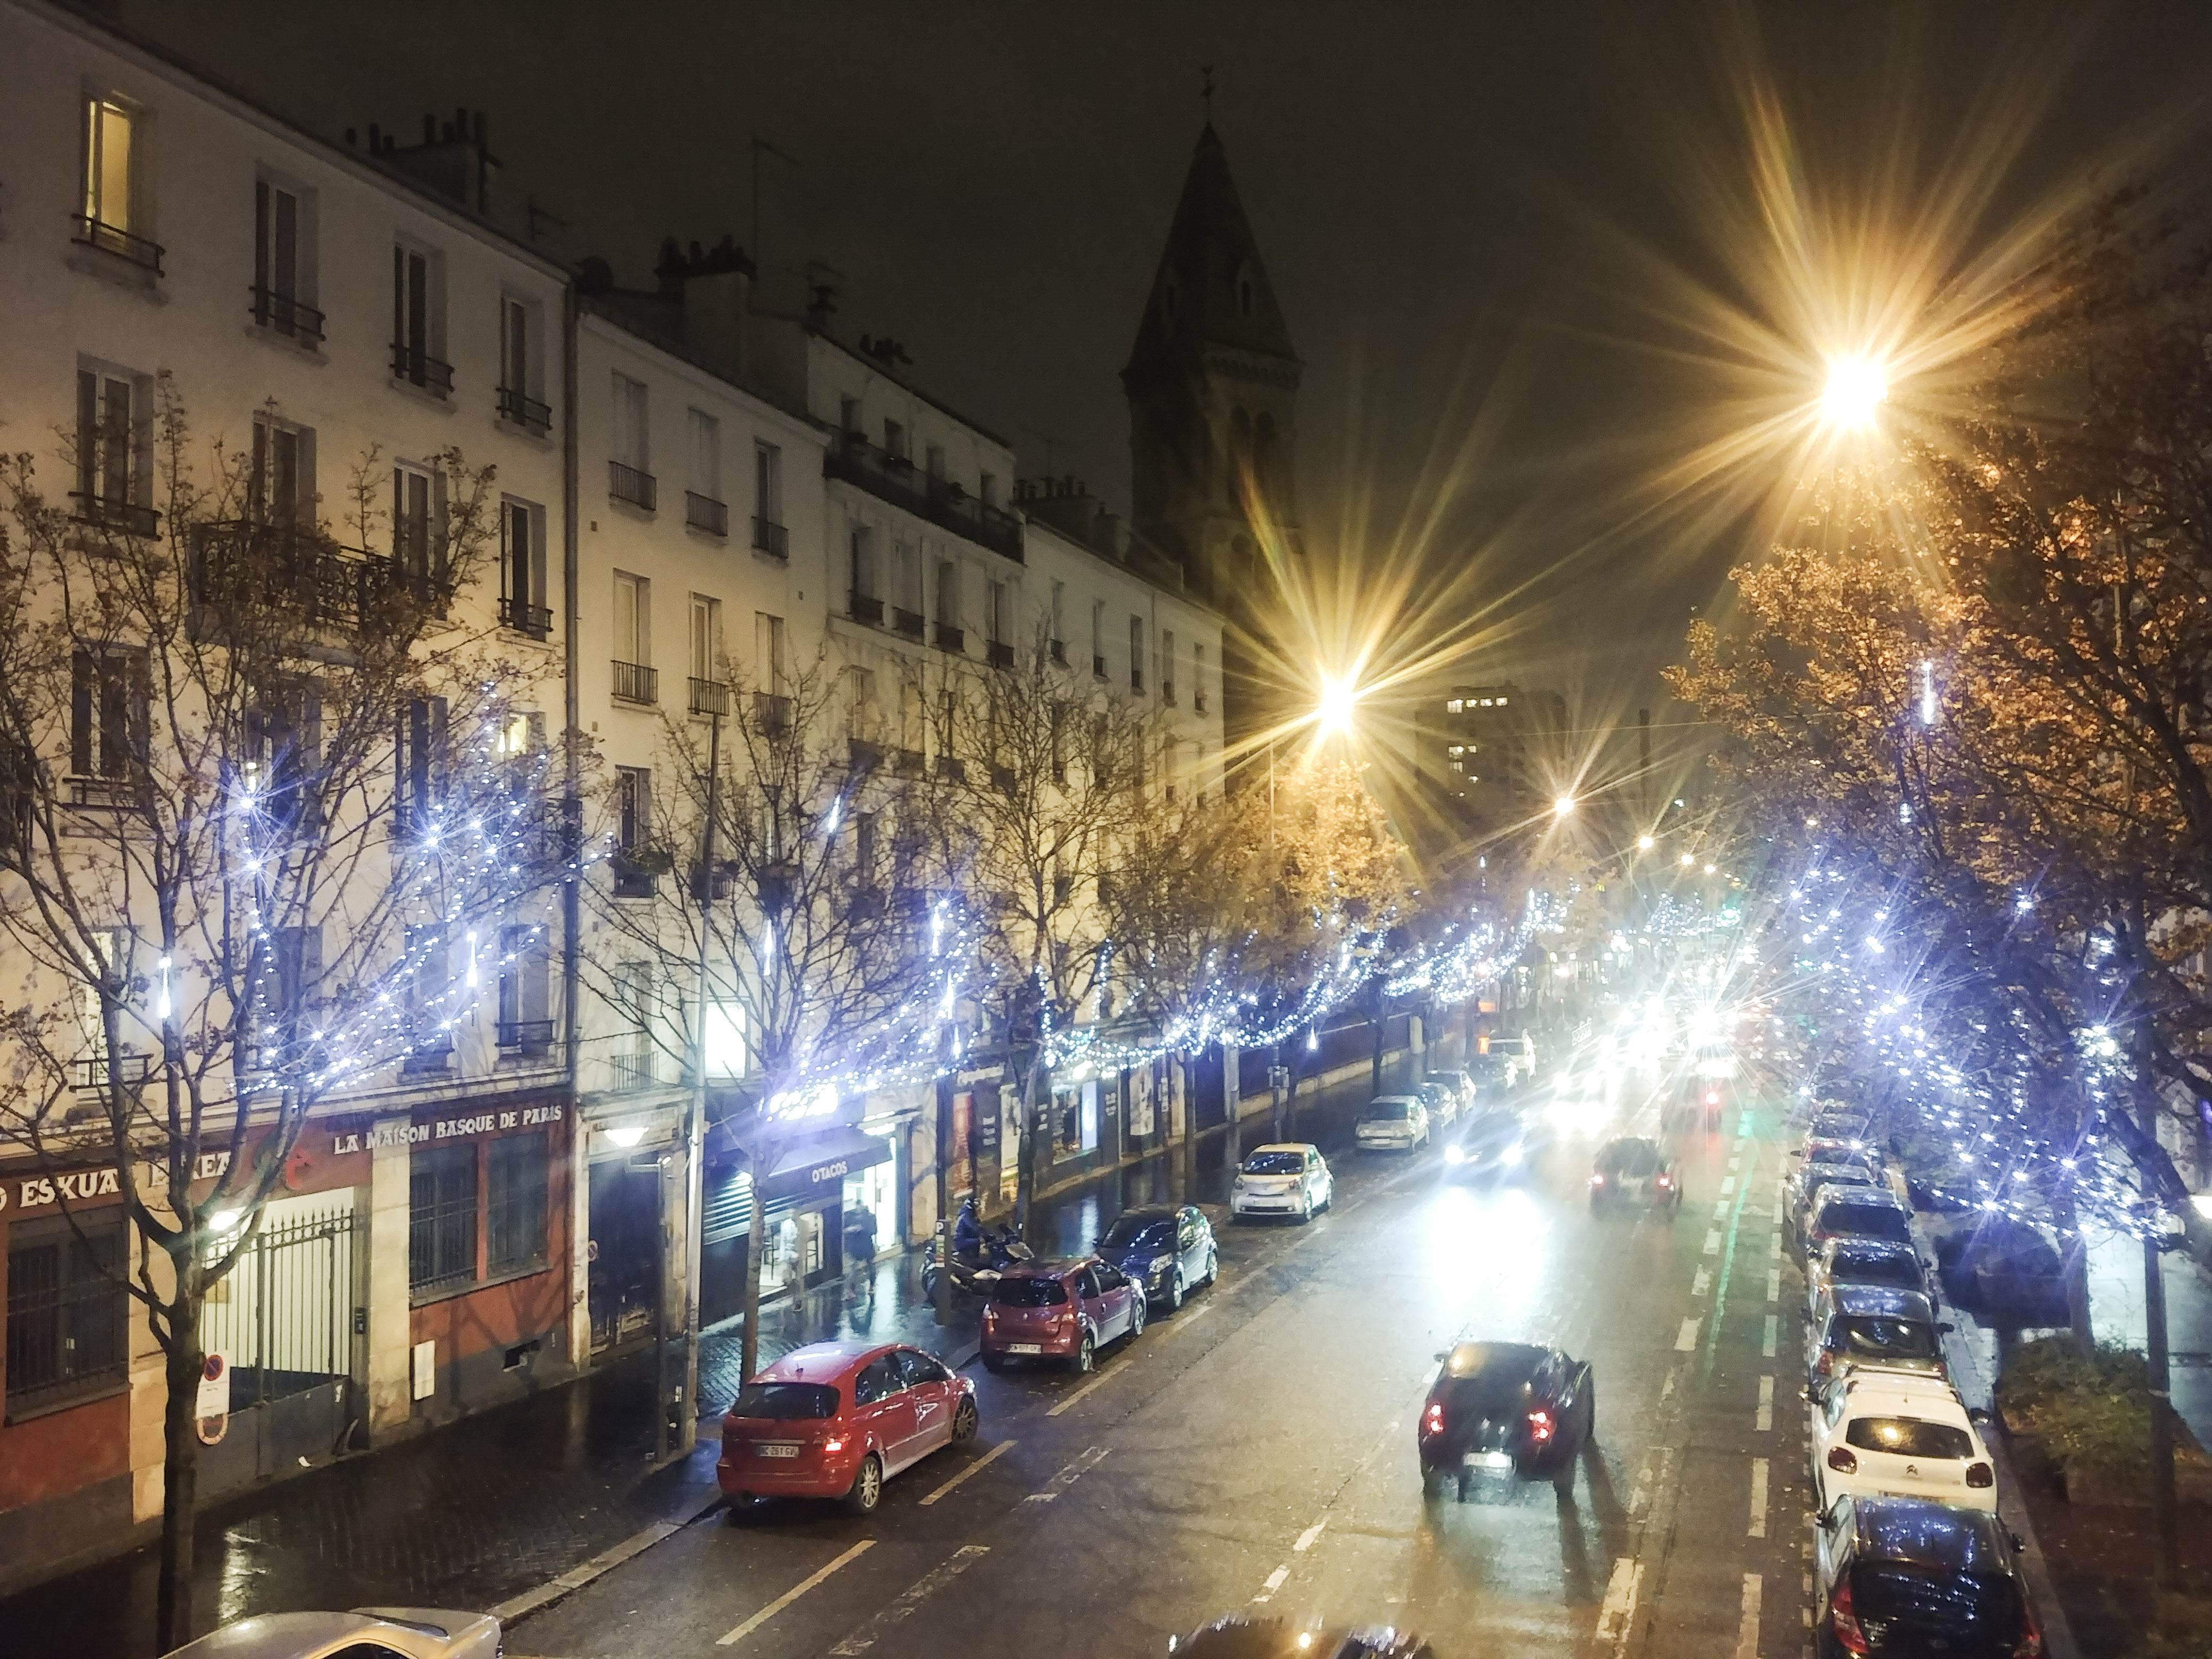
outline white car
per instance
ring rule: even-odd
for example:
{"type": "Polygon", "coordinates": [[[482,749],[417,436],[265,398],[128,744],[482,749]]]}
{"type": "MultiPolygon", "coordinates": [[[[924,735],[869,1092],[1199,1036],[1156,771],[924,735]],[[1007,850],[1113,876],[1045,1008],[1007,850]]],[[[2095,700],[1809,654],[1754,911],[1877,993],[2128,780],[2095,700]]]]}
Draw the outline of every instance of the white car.
{"type": "Polygon", "coordinates": [[[1232,1218],[1261,1215],[1296,1215],[1303,1221],[1310,1221],[1316,1212],[1328,1208],[1333,1200],[1333,1179],[1320,1150],[1309,1143],[1266,1145],[1254,1151],[1241,1165],[1230,1194],[1232,1218]]]}
{"type": "Polygon", "coordinates": [[[1809,1454],[1820,1512],[1826,1514],[1839,1496],[1890,1495],[1930,1500],[1995,1513],[1996,1507],[1994,1466],[1974,1420],[1948,1384],[1941,1379],[1861,1371],[1836,1380],[1811,1398],[1809,1454]]]}
{"type": "Polygon", "coordinates": [[[501,1645],[500,1621],[488,1614],[426,1608],[373,1607],[344,1612],[295,1612],[255,1616],[225,1626],[173,1650],[166,1659],[335,1659],[335,1656],[392,1656],[393,1659],[497,1659],[501,1645]]]}
{"type": "Polygon", "coordinates": [[[1355,1144],[1361,1150],[1392,1150],[1411,1152],[1428,1143],[1430,1131],[1428,1109],[1416,1096],[1391,1095],[1374,1097],[1361,1110],[1355,1127],[1355,1144]]]}

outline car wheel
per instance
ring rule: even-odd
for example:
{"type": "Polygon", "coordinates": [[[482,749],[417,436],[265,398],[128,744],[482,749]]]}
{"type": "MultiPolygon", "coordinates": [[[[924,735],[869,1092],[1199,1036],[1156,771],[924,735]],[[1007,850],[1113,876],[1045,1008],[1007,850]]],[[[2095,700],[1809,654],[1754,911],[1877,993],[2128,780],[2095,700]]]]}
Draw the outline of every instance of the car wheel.
{"type": "Polygon", "coordinates": [[[1210,1249],[1206,1271],[1201,1281],[1210,1288],[1218,1279],[1218,1250],[1210,1249]]]}
{"type": "Polygon", "coordinates": [[[1171,1313],[1178,1311],[1182,1303],[1183,1292],[1181,1270],[1179,1263],[1170,1269],[1164,1299],[1167,1310],[1171,1313]]]}
{"type": "Polygon", "coordinates": [[[742,1526],[750,1522],[761,1502],[751,1493],[741,1492],[729,1496],[726,1503],[724,1517],[726,1524],[732,1526],[742,1526]]]}
{"type": "Polygon", "coordinates": [[[1440,1496],[1444,1482],[1443,1473],[1431,1466],[1423,1465],[1421,1471],[1422,1494],[1425,1501],[1431,1501],[1440,1496]]]}
{"type": "Polygon", "coordinates": [[[854,1515],[865,1516],[872,1512],[879,1504],[883,1487],[883,1470],[880,1460],[874,1452],[865,1455],[852,1486],[843,1501],[848,1510],[854,1515]]]}
{"type": "Polygon", "coordinates": [[[1093,1369],[1095,1356],[1093,1340],[1087,1329],[1080,1337],[1079,1347],[1070,1361],[1071,1369],[1079,1373],[1088,1373],[1093,1369]]]}
{"type": "Polygon", "coordinates": [[[1471,1494],[1473,1483],[1471,1476],[1462,1470],[1457,1477],[1456,1488],[1456,1500],[1462,1504],[1468,1503],[1471,1494]]]}
{"type": "Polygon", "coordinates": [[[1148,1315],[1148,1305],[1146,1298],[1141,1295],[1134,1295],[1132,1300],[1132,1310],[1130,1323],[1127,1334],[1128,1338],[1133,1339],[1141,1334],[1146,1324],[1148,1315]]]}
{"type": "Polygon", "coordinates": [[[974,1439],[979,1426],[979,1414],[973,1399],[963,1399],[956,1412],[951,1426],[951,1441],[957,1444],[974,1439]]]}
{"type": "Polygon", "coordinates": [[[1302,1224],[1310,1224],[1315,1215],[1315,1206],[1310,1192],[1305,1197],[1300,1218],[1302,1224]]]}

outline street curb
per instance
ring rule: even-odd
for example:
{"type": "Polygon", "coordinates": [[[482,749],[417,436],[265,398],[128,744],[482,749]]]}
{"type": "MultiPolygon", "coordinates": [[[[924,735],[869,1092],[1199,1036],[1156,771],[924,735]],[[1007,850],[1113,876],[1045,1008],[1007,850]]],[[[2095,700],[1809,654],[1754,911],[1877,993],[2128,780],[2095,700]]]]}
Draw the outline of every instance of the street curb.
{"type": "Polygon", "coordinates": [[[653,1523],[578,1566],[488,1609],[505,1629],[554,1604],[707,1515],[721,1504],[721,1496],[718,1491],[713,1498],[684,1520],[665,1520],[653,1523]]]}

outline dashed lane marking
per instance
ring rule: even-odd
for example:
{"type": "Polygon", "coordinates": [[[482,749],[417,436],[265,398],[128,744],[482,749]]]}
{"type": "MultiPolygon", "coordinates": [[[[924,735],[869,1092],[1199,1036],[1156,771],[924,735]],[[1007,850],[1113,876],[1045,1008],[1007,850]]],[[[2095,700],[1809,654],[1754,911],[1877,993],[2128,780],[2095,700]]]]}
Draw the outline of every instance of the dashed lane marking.
{"type": "Polygon", "coordinates": [[[1717,1255],[1722,1242],[1722,1234],[1718,1229],[1710,1229],[1705,1239],[1701,1253],[1705,1255],[1717,1255]]]}
{"type": "Polygon", "coordinates": [[[1725,1177],[1719,1189],[1720,1195],[1723,1198],[1733,1197],[1736,1185],[1736,1177],[1732,1174],[1725,1177]]]}
{"type": "Polygon", "coordinates": [[[904,1620],[930,1595],[959,1576],[989,1550],[988,1546],[963,1546],[953,1556],[919,1580],[883,1609],[860,1631],[830,1650],[833,1656],[849,1657],[866,1651],[889,1627],[904,1620]]]}
{"type": "Polygon", "coordinates": [[[1723,1199],[1716,1203],[1713,1212],[1712,1219],[1716,1221],[1726,1220],[1729,1206],[1729,1200],[1723,1199]]]}
{"type": "Polygon", "coordinates": [[[940,1486],[919,1500],[921,1506],[933,1505],[999,1457],[1012,1449],[1017,1443],[1011,1439],[998,1443],[940,1486]]]}
{"type": "Polygon", "coordinates": [[[1289,1566],[1285,1565],[1278,1567],[1265,1579],[1262,1591],[1254,1596],[1251,1600],[1256,1603],[1267,1602],[1289,1576],[1289,1566]]]}
{"type": "Polygon", "coordinates": [[[1617,1557],[1598,1615],[1595,1634],[1597,1640],[1625,1645],[1629,1633],[1644,1572],[1642,1562],[1632,1557],[1617,1557]]]}
{"type": "Polygon", "coordinates": [[[1765,1316],[1762,1346],[1762,1357],[1771,1358],[1776,1356],[1778,1340],[1778,1316],[1771,1314],[1765,1316]]]}
{"type": "Polygon", "coordinates": [[[1738,1639],[1735,1651],[1736,1659],[1758,1659],[1759,1622],[1762,1595],[1762,1577],[1755,1574],[1744,1574],[1742,1583],[1742,1597],[1738,1639]]]}
{"type": "Polygon", "coordinates": [[[1681,1322],[1675,1346],[1677,1352],[1695,1352],[1701,1321],[1695,1317],[1686,1317],[1681,1322]]]}
{"type": "Polygon", "coordinates": [[[1694,1297],[1703,1297],[1710,1291],[1711,1276],[1708,1269],[1701,1266],[1696,1270],[1691,1291],[1694,1297]]]}
{"type": "Polygon", "coordinates": [[[1095,1446],[1088,1449],[1075,1460],[1052,1477],[1044,1488],[1027,1495],[1024,1502],[1049,1502],[1054,1500],[1106,1455],[1110,1449],[1095,1446]]]}
{"type": "Polygon", "coordinates": [[[1762,1539],[1766,1534],[1766,1515],[1768,1505],[1768,1459],[1755,1458],[1751,1461],[1750,1515],[1747,1535],[1762,1539]]]}
{"type": "Polygon", "coordinates": [[[876,1540],[869,1538],[857,1542],[819,1570],[773,1601],[716,1640],[719,1646],[730,1646],[738,1643],[871,1548],[876,1540]]]}
{"type": "Polygon", "coordinates": [[[1778,1261],[1782,1253],[1783,1236],[1778,1228],[1771,1233],[1770,1239],[1769,1258],[1770,1261],[1778,1261]]]}
{"type": "Polygon", "coordinates": [[[1770,1303],[1778,1302],[1780,1294],[1780,1276],[1778,1268],[1771,1267],[1768,1271],[1766,1283],[1766,1300],[1770,1303]]]}
{"type": "Polygon", "coordinates": [[[1756,1411],[1755,1429],[1760,1432],[1771,1431],[1772,1425],[1775,1379],[1771,1376],[1763,1376],[1759,1380],[1759,1395],[1756,1411]]]}
{"type": "Polygon", "coordinates": [[[1327,1516],[1303,1532],[1292,1546],[1293,1553],[1304,1553],[1310,1549],[1319,1539],[1327,1524],[1327,1516]]]}

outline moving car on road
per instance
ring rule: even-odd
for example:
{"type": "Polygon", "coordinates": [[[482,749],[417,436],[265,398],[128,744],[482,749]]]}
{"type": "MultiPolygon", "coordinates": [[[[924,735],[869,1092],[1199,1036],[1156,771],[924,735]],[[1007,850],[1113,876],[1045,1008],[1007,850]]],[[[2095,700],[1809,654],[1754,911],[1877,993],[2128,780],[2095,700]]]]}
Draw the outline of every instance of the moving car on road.
{"type": "Polygon", "coordinates": [[[1360,1626],[1260,1618],[1237,1613],[1228,1614],[1181,1638],[1170,1637],[1167,1650],[1176,1659],[1436,1659],[1427,1638],[1395,1625],[1360,1626]]]}
{"type": "Polygon", "coordinates": [[[1212,1284],[1218,1274],[1218,1249],[1209,1221],[1195,1206],[1167,1204],[1139,1206],[1125,1210],[1096,1245],[1096,1254],[1144,1287],[1149,1298],[1172,1311],[1179,1307],[1185,1291],[1194,1285],[1212,1284]]]}
{"type": "Polygon", "coordinates": [[[981,1318],[981,1352],[985,1368],[996,1373],[1012,1358],[1054,1358],[1082,1373],[1091,1370],[1096,1351],[1115,1340],[1140,1334],[1146,1321],[1147,1297],[1141,1287],[1113,1265],[1095,1256],[1028,1263],[1005,1273],[993,1288],[981,1318]]]}
{"type": "Polygon", "coordinates": [[[1808,1259],[1832,1237],[1848,1236],[1881,1239],[1900,1243],[1912,1243],[1908,1207],[1887,1189],[1827,1183],[1814,1189],[1798,1224],[1801,1256],[1808,1259]]]}
{"type": "Polygon", "coordinates": [[[1231,1218],[1241,1220],[1249,1215],[1296,1215],[1303,1223],[1333,1203],[1333,1177],[1318,1148],[1310,1144],[1285,1143],[1262,1146],[1243,1161],[1231,1189],[1231,1218]]]}
{"type": "Polygon", "coordinates": [[[2043,1659],[2044,1642],[2017,1561],[2018,1541],[1994,1515],[1914,1498],[1845,1498],[1827,1513],[1815,1534],[1816,1648],[1820,1659],[1837,1659],[1873,1652],[1942,1655],[1944,1659],[2043,1659]]]}
{"type": "Polygon", "coordinates": [[[1678,1171],[1660,1146],[1644,1137],[1619,1137],[1604,1144],[1595,1157],[1589,1184],[1589,1200],[1593,1212],[1625,1204],[1665,1209],[1670,1215],[1680,1208],[1683,1194],[1678,1171]]]}
{"type": "Polygon", "coordinates": [[[945,1444],[973,1437],[979,1421],[973,1382],[918,1349],[896,1345],[831,1342],[811,1345],[786,1354],[744,1386],[723,1421],[717,1483],[732,1501],[731,1517],[737,1520],[755,1499],[776,1497],[841,1498],[854,1513],[866,1514],[878,1506],[884,1480],[945,1444]]]}
{"type": "Polygon", "coordinates": [[[1445,1146],[1443,1154],[1443,1175],[1448,1178],[1494,1177],[1509,1179],[1526,1165],[1531,1152],[1526,1126],[1521,1116],[1513,1111],[1492,1109],[1466,1121],[1445,1146]]]}
{"type": "Polygon", "coordinates": [[[347,1612],[298,1612],[258,1615],[227,1625],[172,1651],[166,1659],[324,1659],[324,1656],[385,1656],[386,1659],[497,1659],[501,1640],[500,1623],[489,1614],[426,1608],[366,1607],[347,1612]]]}
{"type": "Polygon", "coordinates": [[[1925,1276],[1924,1265],[1913,1245],[1844,1237],[1831,1239],[1808,1259],[1805,1274],[1808,1312],[1818,1305],[1821,1292],[1831,1285],[1859,1284],[1879,1285],[1901,1290],[1922,1291],[1935,1299],[1925,1276]]]}
{"type": "Polygon", "coordinates": [[[1808,1451],[1819,1512],[1825,1512],[1842,1496],[1888,1495],[1919,1498],[1994,1512],[1996,1507],[1993,1464],[1974,1421],[1948,1383],[1941,1379],[1878,1373],[1858,1373],[1841,1380],[1811,1404],[1808,1451]]]}
{"type": "Polygon", "coordinates": [[[1424,1496],[1435,1496],[1449,1482],[1463,1500],[1475,1476],[1486,1471],[1507,1472],[1523,1479],[1547,1473],[1562,1490],[1571,1484],[1575,1456],[1595,1436],[1595,1391],[1590,1366],[1549,1346],[1462,1342],[1446,1354],[1416,1425],[1424,1496]]]}
{"type": "Polygon", "coordinates": [[[1426,1144],[1430,1137],[1430,1121],[1427,1108],[1418,1097],[1410,1095],[1385,1095],[1372,1098],[1361,1110],[1355,1124],[1355,1143],[1359,1150],[1392,1150],[1411,1152],[1426,1144]]]}
{"type": "Polygon", "coordinates": [[[1831,1285],[1815,1303],[1808,1323],[1807,1360],[1808,1375],[1815,1386],[1845,1371],[1871,1368],[1943,1378],[1948,1375],[1942,1355],[1941,1337],[1950,1327],[1936,1322],[1931,1304],[1923,1293],[1881,1285],[1831,1285]]]}

